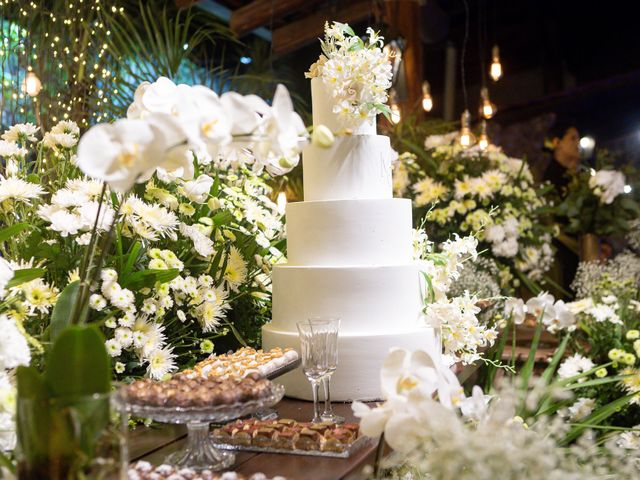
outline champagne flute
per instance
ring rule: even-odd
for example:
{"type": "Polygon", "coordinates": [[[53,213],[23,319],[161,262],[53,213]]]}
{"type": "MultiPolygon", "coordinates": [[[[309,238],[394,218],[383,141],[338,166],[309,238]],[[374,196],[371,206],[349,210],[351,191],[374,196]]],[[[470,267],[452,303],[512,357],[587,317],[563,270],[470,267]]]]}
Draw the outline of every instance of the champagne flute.
{"type": "Polygon", "coordinates": [[[319,399],[319,387],[322,380],[328,372],[327,353],[327,336],[330,329],[330,324],[326,322],[311,321],[297,322],[301,348],[301,355],[303,372],[311,383],[313,394],[314,412],[313,423],[319,423],[323,421],[320,414],[319,399]]]}
{"type": "Polygon", "coordinates": [[[338,333],[341,319],[332,317],[314,317],[310,319],[310,323],[319,322],[328,324],[327,341],[327,373],[323,378],[323,383],[325,399],[324,410],[321,416],[323,421],[338,423],[343,423],[346,419],[334,413],[332,409],[330,389],[330,383],[331,377],[337,368],[338,358],[338,333]]]}

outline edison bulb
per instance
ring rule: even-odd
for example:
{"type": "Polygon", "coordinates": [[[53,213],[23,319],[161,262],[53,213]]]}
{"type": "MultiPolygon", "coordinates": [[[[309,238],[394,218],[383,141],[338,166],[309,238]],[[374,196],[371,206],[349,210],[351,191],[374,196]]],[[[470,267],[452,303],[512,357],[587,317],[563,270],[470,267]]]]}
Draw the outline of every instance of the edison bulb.
{"type": "Polygon", "coordinates": [[[498,81],[501,77],[503,73],[502,68],[500,61],[499,49],[497,45],[495,45],[492,50],[492,63],[490,67],[490,71],[489,73],[493,81],[498,81]]]}
{"type": "Polygon", "coordinates": [[[490,119],[496,114],[497,110],[495,104],[490,101],[489,96],[488,90],[485,86],[481,90],[481,100],[480,115],[486,119],[490,119]]]}
{"type": "Polygon", "coordinates": [[[433,102],[432,98],[430,94],[430,87],[429,82],[425,81],[422,86],[423,96],[422,101],[422,105],[423,109],[425,112],[429,112],[432,110],[433,106],[433,102]]]}
{"type": "Polygon", "coordinates": [[[487,132],[487,123],[484,119],[481,124],[481,132],[479,137],[478,138],[478,145],[480,149],[480,150],[484,151],[489,147],[490,143],[490,141],[487,132]]]}
{"type": "Polygon", "coordinates": [[[459,134],[457,138],[457,141],[462,148],[466,148],[470,147],[476,143],[476,139],[472,132],[470,128],[470,119],[471,119],[469,111],[465,110],[461,116],[461,129],[459,134]]]}

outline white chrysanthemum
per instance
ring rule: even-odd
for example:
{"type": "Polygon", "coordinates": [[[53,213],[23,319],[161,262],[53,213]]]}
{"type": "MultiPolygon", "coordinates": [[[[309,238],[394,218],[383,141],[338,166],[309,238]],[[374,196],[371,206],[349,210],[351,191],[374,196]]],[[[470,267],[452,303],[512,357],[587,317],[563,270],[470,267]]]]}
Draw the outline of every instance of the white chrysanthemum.
{"type": "Polygon", "coordinates": [[[116,307],[122,310],[126,310],[130,308],[134,304],[135,298],[134,293],[130,290],[125,288],[121,288],[109,297],[109,301],[116,307]]]}
{"type": "Polygon", "coordinates": [[[129,225],[134,233],[143,237],[151,241],[155,241],[165,237],[173,235],[179,224],[177,216],[169,210],[157,204],[148,204],[135,196],[130,196],[123,204],[121,210],[121,214],[127,225],[129,225]]]}
{"type": "Polygon", "coordinates": [[[35,142],[37,139],[35,135],[40,128],[31,123],[25,123],[23,124],[17,124],[12,126],[2,134],[1,138],[6,141],[11,142],[18,142],[24,144],[28,142],[35,142]]]}
{"type": "Polygon", "coordinates": [[[24,297],[24,303],[30,312],[37,312],[45,314],[49,313],[50,309],[56,302],[58,294],[58,289],[48,284],[43,279],[38,278],[14,288],[11,290],[20,291],[24,297]]]}
{"type": "Polygon", "coordinates": [[[107,305],[106,299],[101,295],[99,294],[93,294],[90,296],[89,303],[90,307],[95,310],[100,311],[104,309],[107,305]]]}
{"type": "Polygon", "coordinates": [[[5,178],[0,175],[0,203],[9,200],[31,204],[31,200],[36,199],[45,193],[41,186],[33,183],[27,182],[21,179],[14,177],[5,178]]]}
{"type": "Polygon", "coordinates": [[[19,366],[25,366],[30,363],[31,357],[29,347],[25,338],[16,325],[15,322],[3,315],[0,315],[0,331],[3,333],[0,336],[0,370],[13,369],[19,366]]]}
{"type": "Polygon", "coordinates": [[[132,331],[128,328],[120,327],[115,330],[115,338],[122,348],[126,348],[130,347],[133,343],[133,335],[132,331]]]}
{"type": "Polygon", "coordinates": [[[49,228],[54,231],[58,232],[62,237],[66,237],[70,235],[75,235],[82,229],[84,225],[81,218],[77,215],[66,210],[52,205],[41,205],[38,209],[37,213],[41,218],[50,223],[49,228]]]}
{"type": "Polygon", "coordinates": [[[232,290],[236,291],[240,285],[246,281],[247,275],[247,265],[239,250],[234,246],[232,245],[228,256],[226,269],[224,274],[224,278],[232,290]]]}
{"type": "Polygon", "coordinates": [[[595,399],[582,397],[582,398],[577,399],[575,403],[568,408],[569,418],[573,421],[579,421],[589,416],[593,410],[595,406],[595,399]]]}
{"type": "Polygon", "coordinates": [[[172,349],[167,347],[154,350],[148,357],[149,364],[147,368],[147,373],[149,377],[158,380],[162,379],[166,375],[178,369],[175,363],[175,354],[173,354],[172,349]]]}
{"type": "Polygon", "coordinates": [[[105,344],[108,354],[112,357],[117,357],[121,355],[122,351],[122,347],[118,341],[114,338],[106,341],[105,344]]]}
{"type": "Polygon", "coordinates": [[[633,429],[635,431],[627,431],[619,434],[616,440],[617,446],[626,450],[640,450],[640,425],[636,425],[633,429]]]}
{"type": "Polygon", "coordinates": [[[71,179],[67,181],[66,185],[66,189],[76,193],[80,193],[92,200],[97,200],[102,192],[103,183],[99,181],[86,178],[79,178],[77,179],[71,179]]]}
{"type": "Polygon", "coordinates": [[[6,158],[8,159],[14,157],[24,157],[29,152],[25,149],[20,147],[17,143],[13,142],[8,142],[4,140],[0,140],[0,157],[6,158]]]}
{"type": "Polygon", "coordinates": [[[558,375],[560,379],[570,378],[595,368],[595,364],[588,358],[577,353],[572,356],[565,359],[558,369],[558,375]]]}
{"type": "Polygon", "coordinates": [[[80,130],[78,126],[74,121],[66,120],[62,120],[55,125],[50,131],[51,133],[56,134],[70,134],[75,136],[79,136],[80,130]]]}
{"type": "Polygon", "coordinates": [[[73,148],[78,142],[78,137],[74,135],[67,133],[53,133],[49,132],[44,135],[43,144],[47,147],[52,149],[56,149],[60,148],[69,149],[73,148]]]}

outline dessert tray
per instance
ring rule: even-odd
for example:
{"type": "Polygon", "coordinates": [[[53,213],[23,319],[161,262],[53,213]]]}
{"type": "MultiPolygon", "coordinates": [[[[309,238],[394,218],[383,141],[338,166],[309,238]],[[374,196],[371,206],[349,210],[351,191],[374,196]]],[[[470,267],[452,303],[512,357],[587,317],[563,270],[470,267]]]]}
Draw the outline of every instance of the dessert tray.
{"type": "MultiPolygon", "coordinates": [[[[250,399],[228,403],[212,403],[208,405],[198,405],[188,399],[180,404],[158,405],[157,396],[147,403],[141,402],[141,398],[131,394],[130,385],[120,390],[115,398],[116,403],[127,413],[143,418],[148,418],[161,423],[186,424],[188,432],[187,445],[184,450],[173,453],[166,458],[165,462],[178,468],[188,468],[198,471],[209,470],[213,471],[226,469],[234,464],[235,456],[232,452],[218,450],[214,444],[209,434],[209,423],[223,422],[242,417],[271,407],[279,402],[284,396],[284,387],[264,380],[269,385],[260,391],[260,396],[250,399]]],[[[170,403],[164,396],[161,400],[170,403]]]]}
{"type": "Polygon", "coordinates": [[[215,354],[197,364],[192,369],[183,371],[187,376],[197,376],[226,378],[230,376],[237,376],[244,377],[251,374],[258,374],[268,379],[274,379],[298,367],[301,362],[299,354],[291,348],[282,348],[278,347],[265,351],[261,349],[257,350],[249,347],[244,347],[236,351],[220,355],[215,354]]]}
{"type": "Polygon", "coordinates": [[[275,453],[338,458],[347,458],[363,447],[371,443],[372,439],[359,435],[357,424],[348,424],[340,425],[327,422],[316,424],[285,419],[270,421],[262,421],[253,418],[244,420],[237,420],[214,430],[212,435],[215,446],[220,449],[229,450],[236,450],[267,453],[275,453]]]}

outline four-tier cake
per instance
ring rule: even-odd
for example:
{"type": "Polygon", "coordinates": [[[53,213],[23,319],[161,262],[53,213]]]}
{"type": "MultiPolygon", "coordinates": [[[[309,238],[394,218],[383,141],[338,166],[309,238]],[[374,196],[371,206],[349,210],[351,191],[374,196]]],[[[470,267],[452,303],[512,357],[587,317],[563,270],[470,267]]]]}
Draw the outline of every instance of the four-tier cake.
{"type": "MultiPolygon", "coordinates": [[[[344,135],[338,135],[330,148],[310,145],[303,151],[304,201],[288,204],[286,212],[288,263],[275,266],[273,270],[273,321],[263,327],[263,348],[286,347],[300,348],[296,323],[314,317],[337,317],[341,319],[339,338],[339,365],[331,381],[332,398],[336,400],[372,400],[381,398],[379,374],[383,361],[391,347],[419,349],[434,341],[434,329],[425,327],[421,318],[422,302],[421,277],[418,265],[413,259],[411,200],[393,198],[391,173],[393,153],[388,137],[376,134],[375,116],[371,116],[344,135]]],[[[335,132],[344,132],[344,126],[333,110],[333,98],[320,78],[312,78],[313,127],[323,125],[335,132]]],[[[281,378],[288,396],[305,399],[311,399],[311,387],[299,368],[281,378]]]]}

